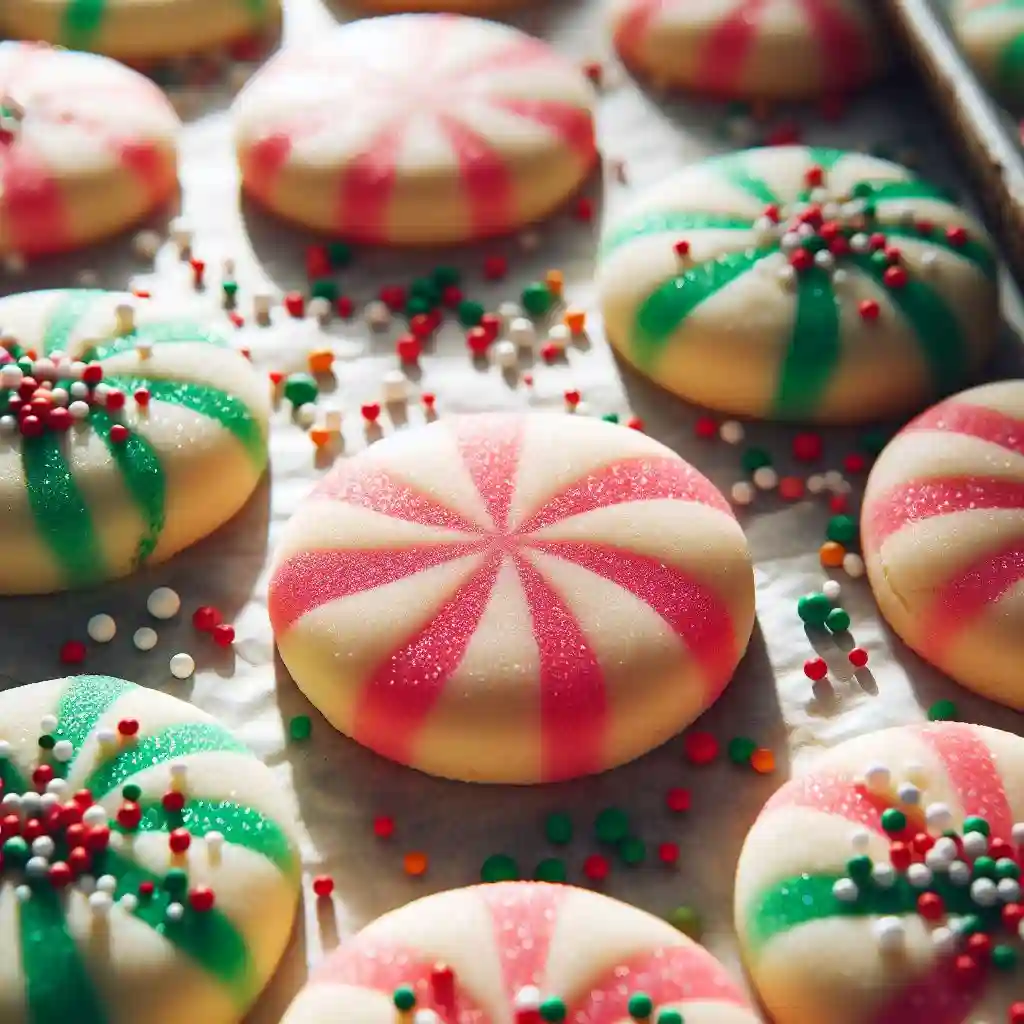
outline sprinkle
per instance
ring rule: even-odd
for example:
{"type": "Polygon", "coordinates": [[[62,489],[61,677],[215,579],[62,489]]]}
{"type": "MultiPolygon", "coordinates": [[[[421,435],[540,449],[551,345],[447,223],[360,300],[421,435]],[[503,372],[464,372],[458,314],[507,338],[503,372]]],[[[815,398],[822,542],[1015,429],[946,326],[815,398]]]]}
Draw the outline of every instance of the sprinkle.
{"type": "Polygon", "coordinates": [[[486,883],[512,881],[520,880],[521,876],[518,864],[510,855],[498,853],[488,857],[483,864],[480,871],[481,881],[486,883]]]}
{"type": "Polygon", "coordinates": [[[818,657],[806,660],[802,669],[806,677],[815,682],[823,680],[828,674],[828,665],[822,658],[818,657]]]}
{"type": "Polygon", "coordinates": [[[936,702],[929,707],[927,714],[930,721],[953,721],[957,719],[957,709],[955,704],[952,700],[944,699],[936,702]]]}
{"type": "Polygon", "coordinates": [[[727,752],[729,759],[733,764],[742,766],[748,764],[752,755],[757,748],[756,742],[750,738],[739,736],[730,740],[727,748],[727,752]]]}
{"type": "Polygon", "coordinates": [[[610,869],[610,865],[607,858],[599,854],[594,854],[587,857],[583,865],[583,874],[589,881],[596,882],[604,881],[608,876],[610,869]]]}
{"type": "Polygon", "coordinates": [[[906,937],[906,932],[904,924],[900,918],[892,916],[880,917],[874,924],[873,932],[880,949],[885,952],[894,952],[903,948],[906,937]]]}
{"type": "Polygon", "coordinates": [[[616,807],[608,807],[599,812],[595,820],[595,835],[598,841],[605,844],[616,844],[625,839],[629,831],[629,820],[626,812],[616,807]]]}
{"type": "Polygon", "coordinates": [[[643,863],[646,858],[646,845],[639,837],[631,836],[623,839],[618,845],[618,853],[624,864],[628,866],[637,866],[643,863]]]}
{"type": "Polygon", "coordinates": [[[797,501],[803,498],[806,490],[804,481],[800,477],[794,476],[789,476],[779,479],[779,494],[784,500],[791,501],[797,501]]]}
{"type": "Polygon", "coordinates": [[[299,742],[304,741],[310,738],[312,730],[312,722],[309,715],[299,715],[291,718],[289,722],[288,730],[290,739],[295,742],[299,742]]]}
{"type": "Polygon", "coordinates": [[[546,818],[544,825],[544,832],[548,842],[557,846],[568,845],[572,840],[574,831],[571,816],[566,811],[551,812],[546,818]]]}
{"type": "Polygon", "coordinates": [[[733,445],[741,443],[745,436],[745,431],[743,426],[739,421],[733,420],[726,420],[720,426],[718,431],[720,439],[728,444],[733,445]]]}
{"type": "Polygon", "coordinates": [[[717,758],[719,751],[719,744],[713,734],[703,731],[694,731],[686,734],[683,741],[685,756],[690,763],[701,766],[709,764],[717,758]]]}
{"type": "Polygon", "coordinates": [[[832,889],[832,893],[835,898],[841,902],[846,903],[852,903],[859,897],[859,890],[856,884],[850,878],[841,878],[834,883],[832,889]]]}
{"type": "Polygon", "coordinates": [[[859,578],[863,577],[865,570],[864,562],[861,556],[855,553],[848,553],[844,558],[842,567],[845,573],[852,578],[859,578]]]}
{"type": "Polygon", "coordinates": [[[688,789],[676,787],[669,790],[665,799],[667,808],[675,813],[682,813],[690,809],[692,800],[690,791],[688,789]]]}
{"type": "Polygon", "coordinates": [[[821,592],[807,594],[798,599],[797,612],[801,620],[807,624],[817,626],[824,625],[833,610],[831,601],[821,592]]]}
{"type": "Polygon", "coordinates": [[[376,837],[383,840],[389,839],[394,835],[395,829],[395,822],[391,816],[381,815],[374,818],[373,825],[373,832],[376,837]]]}
{"type": "Polygon", "coordinates": [[[882,888],[890,888],[895,885],[898,875],[896,868],[890,863],[880,862],[873,865],[871,874],[871,878],[874,884],[882,888]]]}
{"type": "MultiPolygon", "coordinates": [[[[408,1012],[415,1008],[416,1004],[416,997],[414,989],[410,986],[406,985],[402,985],[395,989],[392,996],[392,1002],[396,1009],[402,1012],[408,1012]]],[[[317,878],[314,882],[314,892],[316,890],[317,878]]]]}
{"type": "Polygon", "coordinates": [[[426,853],[416,851],[406,853],[403,859],[403,869],[406,874],[412,877],[420,877],[424,875],[428,869],[429,861],[426,853]]]}
{"type": "Polygon", "coordinates": [[[211,632],[215,627],[221,623],[222,617],[220,611],[214,607],[210,606],[202,606],[193,613],[192,620],[193,625],[198,631],[205,632],[211,632]]]}
{"type": "Polygon", "coordinates": [[[826,627],[834,634],[848,631],[851,622],[849,614],[843,609],[838,607],[831,609],[826,617],[825,622],[826,627]]]}
{"type": "Polygon", "coordinates": [[[738,481],[731,486],[730,493],[731,500],[735,505],[747,506],[753,503],[756,493],[753,485],[746,481],[738,481]]]}
{"type": "Polygon", "coordinates": [[[68,640],[61,646],[59,654],[59,659],[62,664],[73,665],[78,665],[84,662],[87,654],[87,650],[85,644],[77,640],[68,640]]]}
{"type": "Polygon", "coordinates": [[[569,875],[564,861],[558,858],[546,858],[537,864],[533,877],[536,881],[555,883],[565,883],[569,875]]]}
{"type": "Polygon", "coordinates": [[[149,627],[140,627],[133,635],[133,643],[135,647],[141,651],[148,651],[153,649],[156,645],[158,641],[158,635],[155,630],[149,627]]]}
{"type": "Polygon", "coordinates": [[[185,908],[181,903],[173,902],[168,904],[165,913],[166,918],[169,922],[174,923],[180,922],[184,918],[185,908]]]}
{"type": "Polygon", "coordinates": [[[822,566],[826,568],[837,568],[842,566],[846,554],[846,550],[841,543],[833,541],[828,541],[819,548],[819,560],[822,566]]]}
{"type": "Polygon", "coordinates": [[[326,898],[332,895],[335,885],[333,878],[327,875],[319,875],[314,878],[312,884],[312,888],[315,895],[319,898],[326,898]]]}
{"type": "Polygon", "coordinates": [[[109,614],[99,613],[92,616],[87,622],[87,634],[95,643],[109,643],[116,634],[116,622],[109,614]]]}
{"type": "Polygon", "coordinates": [[[867,651],[859,647],[855,647],[848,652],[847,657],[850,664],[857,669],[862,668],[867,665],[869,658],[867,651]]]}
{"type": "Polygon", "coordinates": [[[760,774],[770,774],[775,770],[776,764],[776,760],[773,752],[767,748],[759,748],[753,752],[750,758],[750,764],[753,769],[760,774]]]}
{"type": "Polygon", "coordinates": [[[864,774],[864,780],[867,787],[875,791],[883,791],[889,788],[891,780],[891,773],[887,766],[876,764],[869,767],[864,774]]]}
{"type": "Polygon", "coordinates": [[[841,584],[836,580],[829,579],[824,582],[821,589],[823,594],[832,602],[837,601],[841,594],[841,584]]]}
{"type": "Polygon", "coordinates": [[[697,911],[687,905],[681,905],[670,912],[667,916],[668,923],[685,935],[696,940],[700,935],[702,928],[702,921],[697,911]]]}
{"type": "Polygon", "coordinates": [[[187,653],[181,652],[172,656],[169,662],[169,668],[172,675],[175,679],[183,680],[192,676],[195,671],[196,666],[193,658],[187,653]]]}

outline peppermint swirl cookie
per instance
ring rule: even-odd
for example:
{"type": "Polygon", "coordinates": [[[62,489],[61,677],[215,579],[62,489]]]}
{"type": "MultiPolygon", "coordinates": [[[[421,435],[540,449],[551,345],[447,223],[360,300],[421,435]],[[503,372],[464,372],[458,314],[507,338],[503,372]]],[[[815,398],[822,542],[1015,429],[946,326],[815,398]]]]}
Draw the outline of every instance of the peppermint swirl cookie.
{"type": "Polygon", "coordinates": [[[855,153],[804,147],[769,147],[725,156],[692,166],[642,196],[606,229],[600,249],[597,282],[608,338],[623,357],[662,386],[691,401],[729,413],[778,420],[853,423],[911,412],[968,382],[993,346],[998,320],[995,256],[986,232],[939,189],[892,163],[855,153]]]}
{"type": "Polygon", "coordinates": [[[636,431],[571,415],[491,415],[452,417],[419,430],[399,433],[335,467],[292,518],[281,539],[270,584],[269,611],[281,657],[301,689],[337,729],[384,756],[432,774],[469,781],[534,783],[597,773],[639,756],[675,735],[721,695],[748,643],[754,614],[753,574],[745,539],[725,500],[712,484],[671,451],[636,431]]]}
{"type": "Polygon", "coordinates": [[[612,9],[612,32],[616,48],[623,61],[660,87],[677,87],[714,97],[753,99],[800,99],[847,93],[873,80],[886,66],[884,39],[870,0],[719,0],[710,4],[693,0],[615,0],[612,9]]]}
{"type": "Polygon", "coordinates": [[[175,1024],[188,1016],[207,1024],[238,1024],[275,969],[287,941],[297,901],[299,873],[292,808],[271,774],[234,736],[201,711],[181,701],[109,676],[81,676],[18,687],[0,695],[0,940],[4,953],[0,979],[0,1019],[6,1024],[138,1024],[175,1024]]]}
{"type": "Polygon", "coordinates": [[[124,61],[146,61],[183,56],[212,49],[259,34],[280,22],[281,0],[4,0],[0,10],[0,31],[14,37],[44,41],[73,49],[99,52],[124,61]]]}
{"type": "Polygon", "coordinates": [[[934,407],[907,425],[883,451],[868,480],[862,511],[862,541],[869,578],[880,609],[893,629],[920,655],[975,692],[1015,708],[1024,710],[1024,680],[1019,669],[1024,657],[1024,607],[1019,589],[1024,576],[1024,381],[1007,381],[968,390],[934,407]]]}
{"type": "Polygon", "coordinates": [[[1010,104],[1019,106],[1024,99],[1024,6],[1014,0],[953,0],[951,12],[954,31],[963,49],[973,65],[1000,97],[1010,104]]]}
{"type": "Polygon", "coordinates": [[[0,567],[0,593],[41,593],[96,584],[129,573],[142,564],[161,562],[210,533],[240,511],[265,470],[269,400],[265,382],[223,336],[177,314],[175,310],[128,295],[94,290],[57,290],[22,294],[0,300],[0,526],[8,543],[0,567]]]}
{"type": "Polygon", "coordinates": [[[245,192],[265,207],[290,221],[354,241],[390,245],[423,245],[464,242],[513,231],[553,212],[581,186],[598,160],[592,118],[593,91],[583,72],[539,40],[500,23],[444,14],[404,14],[343,24],[310,43],[285,49],[256,75],[237,98],[234,108],[236,146],[245,192]]]}
{"type": "Polygon", "coordinates": [[[748,835],[736,873],[736,927],[748,968],[771,1017],[780,1024],[1017,1024],[1024,1020],[1024,910],[1020,881],[1024,836],[1024,740],[1010,733],[957,722],[889,729],[850,740],[820,756],[810,773],[786,784],[768,802],[748,835]]]}
{"type": "MultiPolygon", "coordinates": [[[[14,253],[29,257],[72,250],[114,235],[138,222],[173,198],[177,189],[177,139],[181,124],[167,98],[151,81],[125,67],[98,56],[55,49],[38,43],[0,43],[0,256],[14,253]]],[[[0,6],[0,33],[12,7],[8,0],[0,6]]]]}
{"type": "Polygon", "coordinates": [[[287,1012],[282,1024],[393,1024],[397,1021],[438,1024],[442,1021],[506,1021],[523,1024],[565,1020],[590,1024],[620,1024],[627,1021],[659,1024],[755,1024],[758,1019],[724,969],[710,954],[658,918],[604,896],[565,885],[515,882],[477,886],[428,896],[374,921],[324,962],[287,1012]]]}

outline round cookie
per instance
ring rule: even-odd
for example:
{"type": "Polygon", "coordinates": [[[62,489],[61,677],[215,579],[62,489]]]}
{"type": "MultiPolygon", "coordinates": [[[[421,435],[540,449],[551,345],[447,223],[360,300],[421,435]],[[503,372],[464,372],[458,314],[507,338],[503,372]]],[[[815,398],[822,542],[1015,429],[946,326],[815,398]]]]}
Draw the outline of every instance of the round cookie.
{"type": "Polygon", "coordinates": [[[1024,655],[1024,602],[1019,587],[1024,575],[1024,381],[1005,381],[968,390],[933,407],[906,426],[884,450],[869,476],[862,509],[862,544],[870,582],[881,611],[894,630],[914,650],[968,688],[1017,709],[1024,709],[1024,680],[1019,669],[1024,655]]]}
{"type": "Polygon", "coordinates": [[[711,955],[662,920],[605,896],[570,886],[508,881],[430,895],[377,919],[332,954],[319,968],[287,1012],[281,1024],[391,1024],[397,1019],[436,1024],[442,1020],[505,1021],[530,1024],[553,1020],[607,1024],[636,1020],[665,1024],[757,1024],[758,1018],[723,968],[711,955]],[[415,1001],[402,1015],[395,1006],[415,1001]]]}
{"type": "Polygon", "coordinates": [[[285,948],[297,902],[299,877],[293,810],[271,774],[235,737],[206,714],[183,701],[107,676],[80,676],[23,686],[0,694],[0,854],[0,949],[0,1019],[6,1024],[137,1024],[142,1011],[147,1024],[174,1024],[188,1018],[208,1024],[238,1024],[272,974],[285,948]]]}
{"type": "Polygon", "coordinates": [[[972,64],[998,94],[1009,103],[1019,105],[1024,99],[1024,7],[1012,0],[953,0],[951,15],[955,34],[972,64]]]}
{"type": "Polygon", "coordinates": [[[766,1007],[776,1024],[1018,1024],[1024,1013],[1024,962],[1021,957],[1020,857],[1024,841],[1024,740],[1010,733],[956,722],[885,730],[845,742],[818,757],[809,773],[786,784],[770,799],[748,835],[737,868],[735,917],[746,963],[766,1007]]]}
{"type": "Polygon", "coordinates": [[[14,254],[31,257],[76,249],[125,230],[168,202],[177,192],[177,138],[181,123],[167,98],[150,80],[104,57],[55,49],[38,43],[0,42],[0,256],[14,254]]]}
{"type": "Polygon", "coordinates": [[[336,728],[382,755],[426,772],[468,781],[531,783],[593,774],[635,758],[671,738],[717,698],[728,682],[751,634],[754,608],[753,571],[743,534],[721,494],[704,477],[668,449],[636,431],[590,419],[544,414],[490,415],[447,418],[423,429],[397,434],[337,466],[301,506],[281,536],[270,586],[269,611],[281,657],[301,689],[336,728]]]}
{"type": "Polygon", "coordinates": [[[542,42],[503,24],[446,14],[403,14],[342,24],[310,44],[285,49],[252,79],[237,98],[234,109],[236,147],[245,191],[255,200],[287,220],[352,241],[394,245],[423,245],[464,242],[509,232],[549,215],[580,187],[596,163],[591,86],[581,71],[542,42]]]}
{"type": "Polygon", "coordinates": [[[615,0],[612,9],[612,30],[615,47],[625,63],[661,87],[684,88],[710,97],[776,100],[792,100],[847,93],[868,83],[884,69],[886,63],[882,32],[867,0],[716,0],[710,4],[691,0],[615,0]]]}
{"type": "Polygon", "coordinates": [[[22,294],[0,300],[0,526],[7,544],[0,565],[0,593],[41,593],[96,584],[130,573],[141,564],[161,562],[212,532],[243,507],[265,470],[269,402],[266,383],[223,336],[179,315],[175,309],[128,295],[94,290],[57,290],[22,294]]]}
{"type": "Polygon", "coordinates": [[[4,0],[0,13],[0,31],[14,37],[44,41],[72,49],[99,52],[124,61],[145,61],[176,57],[212,49],[256,35],[281,20],[281,0],[4,0]]]}
{"type": "Polygon", "coordinates": [[[698,163],[644,194],[607,227],[600,248],[597,282],[608,338],[625,359],[662,386],[691,401],[729,413],[776,420],[854,423],[920,410],[927,402],[967,384],[995,341],[998,319],[995,256],[986,232],[940,190],[897,165],[857,153],[793,146],[750,150],[698,163]]]}

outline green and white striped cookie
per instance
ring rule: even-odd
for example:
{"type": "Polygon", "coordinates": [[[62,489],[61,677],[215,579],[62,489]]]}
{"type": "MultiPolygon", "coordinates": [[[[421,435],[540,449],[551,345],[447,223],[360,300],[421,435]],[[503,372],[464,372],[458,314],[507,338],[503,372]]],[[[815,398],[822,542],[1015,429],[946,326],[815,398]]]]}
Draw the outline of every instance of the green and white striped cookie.
{"type": "Polygon", "coordinates": [[[597,282],[608,338],[624,358],[665,388],[696,403],[729,413],[776,420],[853,423],[913,412],[970,381],[994,343],[998,321],[995,255],[984,229],[937,188],[896,164],[857,153],[805,147],[773,147],[744,151],[694,165],[650,191],[607,228],[601,243],[597,282]]]}
{"type": "Polygon", "coordinates": [[[1024,0],[954,0],[951,11],[954,31],[964,51],[974,67],[996,93],[1010,105],[1019,106],[1024,100],[1024,0]]]}
{"type": "Polygon", "coordinates": [[[213,1024],[237,1024],[272,975],[287,943],[297,902],[300,875],[295,839],[297,829],[291,803],[270,772],[235,737],[206,714],[181,700],[107,676],[80,676],[41,682],[0,693],[0,950],[0,1020],[7,1024],[178,1024],[185,1020],[213,1024]]]}
{"type": "Polygon", "coordinates": [[[237,513],[251,495],[266,467],[269,400],[267,384],[224,336],[159,305],[124,294],[92,290],[62,290],[20,294],[0,301],[3,349],[0,353],[0,527],[6,539],[6,555],[0,562],[0,593],[40,593],[97,584],[129,573],[145,562],[161,562],[212,532],[237,513]]]}

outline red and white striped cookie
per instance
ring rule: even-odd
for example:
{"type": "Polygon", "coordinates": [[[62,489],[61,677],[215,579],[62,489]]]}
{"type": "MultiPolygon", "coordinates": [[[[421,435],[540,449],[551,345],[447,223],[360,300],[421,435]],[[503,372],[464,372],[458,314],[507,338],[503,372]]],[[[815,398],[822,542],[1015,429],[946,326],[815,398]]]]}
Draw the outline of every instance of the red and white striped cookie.
{"type": "Polygon", "coordinates": [[[234,106],[236,148],[246,192],[268,209],[293,222],[354,241],[394,245],[454,243],[507,233],[550,214],[580,187],[596,163],[591,86],[581,71],[545,44],[506,25],[456,15],[406,14],[355,21],[281,53],[249,82],[234,106]]]}
{"type": "Polygon", "coordinates": [[[970,689],[1015,708],[1024,708],[1024,588],[1024,381],[1005,381],[965,391],[931,408],[905,427],[882,453],[869,478],[862,513],[862,538],[869,577],[880,608],[893,629],[918,653],[970,689]]]}
{"type": "Polygon", "coordinates": [[[1024,1020],[1024,923],[1020,876],[1024,847],[1024,739],[992,728],[948,722],[884,730],[850,740],[820,756],[809,773],[786,784],[770,799],[748,835],[737,868],[735,903],[736,929],[748,969],[773,1020],[781,1024],[1016,1024],[1024,1020]]]}
{"type": "Polygon", "coordinates": [[[165,95],[148,79],[107,58],[30,43],[0,43],[0,255],[34,256],[73,250],[124,230],[170,200],[177,188],[176,149],[180,121],[165,95]]]}
{"type": "Polygon", "coordinates": [[[301,689],[336,728],[386,757],[433,774],[470,781],[532,783],[596,773],[637,757],[674,736],[721,694],[745,649],[753,624],[754,592],[750,558],[742,531],[717,488],[673,452],[641,433],[593,419],[566,416],[493,414],[449,418],[422,429],[397,434],[335,467],[290,521],[279,544],[269,595],[270,614],[281,656],[301,689]]]}
{"type": "Polygon", "coordinates": [[[798,99],[845,93],[865,85],[886,66],[881,31],[868,0],[635,0],[616,0],[613,6],[612,28],[615,45],[623,60],[660,86],[683,88],[714,97],[757,99],[798,99]]]}
{"type": "Polygon", "coordinates": [[[755,1024],[759,1020],[721,965],[707,952],[660,919],[608,897],[569,886],[522,882],[480,885],[429,896],[379,918],[346,943],[322,965],[288,1011],[282,1024],[442,1024],[532,1024],[563,1020],[579,1024],[620,1024],[644,1021],[653,1024],[755,1024]]]}

